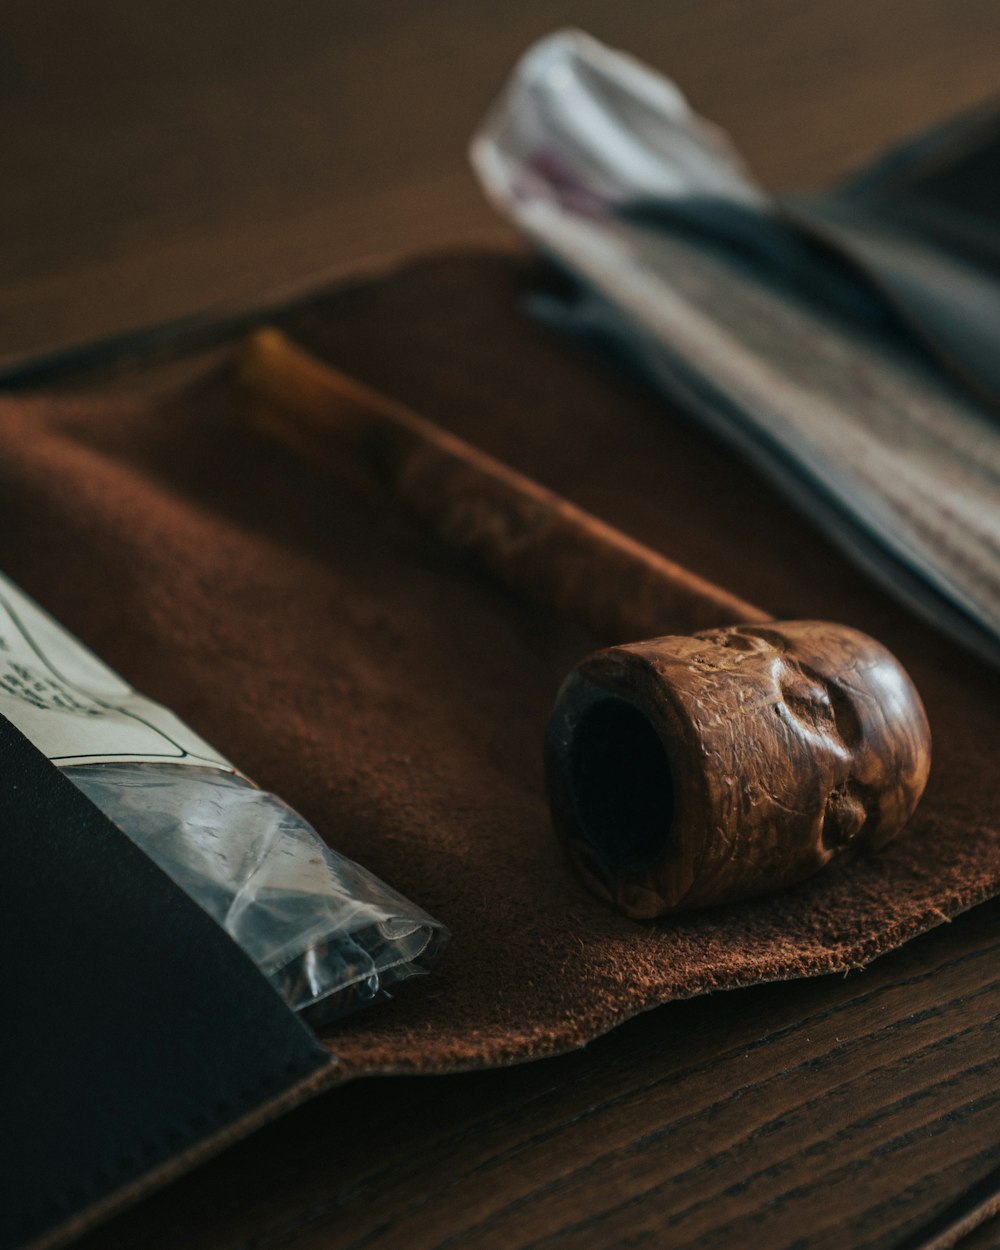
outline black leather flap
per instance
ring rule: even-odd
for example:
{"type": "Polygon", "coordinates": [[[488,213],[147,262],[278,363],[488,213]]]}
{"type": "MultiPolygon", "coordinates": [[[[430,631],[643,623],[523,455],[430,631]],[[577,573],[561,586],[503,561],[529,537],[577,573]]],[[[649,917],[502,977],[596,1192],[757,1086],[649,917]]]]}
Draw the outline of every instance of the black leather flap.
{"type": "Polygon", "coordinates": [[[0,1247],[21,1245],[57,1228],[255,1111],[332,1060],[233,941],[12,726],[0,717],[0,984],[2,988],[0,1131],[0,1247]]]}

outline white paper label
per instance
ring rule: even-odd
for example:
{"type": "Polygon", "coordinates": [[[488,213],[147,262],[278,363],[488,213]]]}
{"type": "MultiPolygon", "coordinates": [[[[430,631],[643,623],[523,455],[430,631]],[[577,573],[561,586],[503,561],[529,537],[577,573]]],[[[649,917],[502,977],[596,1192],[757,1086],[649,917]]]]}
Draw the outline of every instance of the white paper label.
{"type": "Polygon", "coordinates": [[[232,765],[167,709],[139,694],[0,573],[0,712],[52,761],[61,765],[133,761],[172,762],[234,770],[232,765]]]}

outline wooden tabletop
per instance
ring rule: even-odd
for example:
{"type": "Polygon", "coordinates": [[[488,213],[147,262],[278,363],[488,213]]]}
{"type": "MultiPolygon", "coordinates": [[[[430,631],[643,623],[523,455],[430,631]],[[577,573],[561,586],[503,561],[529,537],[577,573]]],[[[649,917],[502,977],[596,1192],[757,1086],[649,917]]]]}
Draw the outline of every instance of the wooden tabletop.
{"type": "Polygon", "coordinates": [[[79,6],[47,0],[7,0],[0,37],[0,357],[99,336],[261,294],[362,260],[504,234],[469,172],[466,151],[471,134],[510,68],[529,43],[553,29],[574,24],[671,74],[700,111],[728,129],[759,176],[771,186],[813,186],[851,170],[887,145],[995,92],[1000,12],[994,0],[636,0],[614,6],[598,0],[513,0],[490,4],[453,0],[297,0],[293,3],[97,0],[79,6]]]}
{"type": "MultiPolygon", "coordinates": [[[[0,357],[29,354],[261,296],[369,259],[504,235],[468,173],[465,151],[470,133],[516,57],[536,36],[573,23],[671,73],[700,111],[727,127],[759,175],[772,186],[815,185],[850,170],[889,143],[988,97],[995,90],[1000,8],[991,0],[641,0],[626,5],[540,0],[476,6],[451,0],[301,0],[296,4],[95,1],[87,6],[10,0],[0,35],[0,126],[5,188],[0,200],[0,357]]],[[[989,904],[851,976],[759,988],[662,1007],[576,1054],[515,1069],[455,1077],[370,1080],[332,1092],[282,1119],[86,1238],[80,1246],[323,1250],[646,1246],[941,1250],[987,1213],[1000,1186],[1000,905],[989,904]]],[[[959,1243],[966,1250],[1000,1244],[1000,1228],[987,1222],[959,1243]]]]}
{"type": "MultiPolygon", "coordinates": [[[[184,1247],[191,1250],[447,1250],[469,1247],[509,1250],[574,1250],[617,1247],[930,1250],[953,1243],[934,1238],[975,1216],[1000,1186],[1000,906],[991,903],[856,974],[732,992],[659,1008],[574,1054],[513,1069],[449,1077],[387,1078],[357,1082],[305,1106],[153,1197],[82,1243],[80,1250],[184,1247]]],[[[960,1250],[978,1250],[1000,1242],[998,1228],[964,1242],[960,1250]]]]}

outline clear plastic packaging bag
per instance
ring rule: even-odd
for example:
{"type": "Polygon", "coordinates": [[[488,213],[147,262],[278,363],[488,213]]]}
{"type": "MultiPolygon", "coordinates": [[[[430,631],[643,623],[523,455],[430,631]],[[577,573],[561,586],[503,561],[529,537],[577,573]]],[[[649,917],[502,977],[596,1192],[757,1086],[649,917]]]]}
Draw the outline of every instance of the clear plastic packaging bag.
{"type": "Polygon", "coordinates": [[[0,714],[11,722],[244,949],[292,1008],[318,1024],[384,997],[388,986],[423,972],[448,936],[445,927],[366,870],[330,849],[306,820],[275,795],[258,788],[166,708],[138,693],[7,579],[0,575],[0,714]]]}
{"type": "Polygon", "coordinates": [[[230,934],[267,976],[293,1009],[308,1013],[310,1020],[324,1020],[375,1001],[393,983],[422,973],[446,936],[443,927],[361,866],[331,851],[302,817],[281,800],[233,773],[180,765],[135,763],[73,766],[63,771],[79,788],[230,934]]]}

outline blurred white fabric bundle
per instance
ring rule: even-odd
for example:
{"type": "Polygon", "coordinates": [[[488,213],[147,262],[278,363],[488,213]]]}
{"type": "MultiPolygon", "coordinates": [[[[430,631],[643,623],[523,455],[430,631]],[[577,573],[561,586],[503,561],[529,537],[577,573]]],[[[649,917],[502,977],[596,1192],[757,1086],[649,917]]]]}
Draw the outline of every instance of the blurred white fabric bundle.
{"type": "Polygon", "coordinates": [[[995,306],[1000,315],[1000,278],[914,230],[886,231],[864,207],[916,166],[929,141],[913,145],[860,181],[824,199],[777,202],[752,183],[724,135],[694,114],[671,82],[577,31],[552,35],[527,52],[472,144],[473,163],[495,206],[576,281],[574,294],[538,305],[545,315],[571,332],[599,335],[627,354],[650,379],[740,449],[836,539],[908,603],[994,662],[1000,662],[1000,429],[986,399],[1000,367],[1000,322],[983,315],[995,306]],[[980,394],[957,378],[972,371],[982,383],[980,394]],[[958,355],[951,373],[940,360],[958,355]]]}

